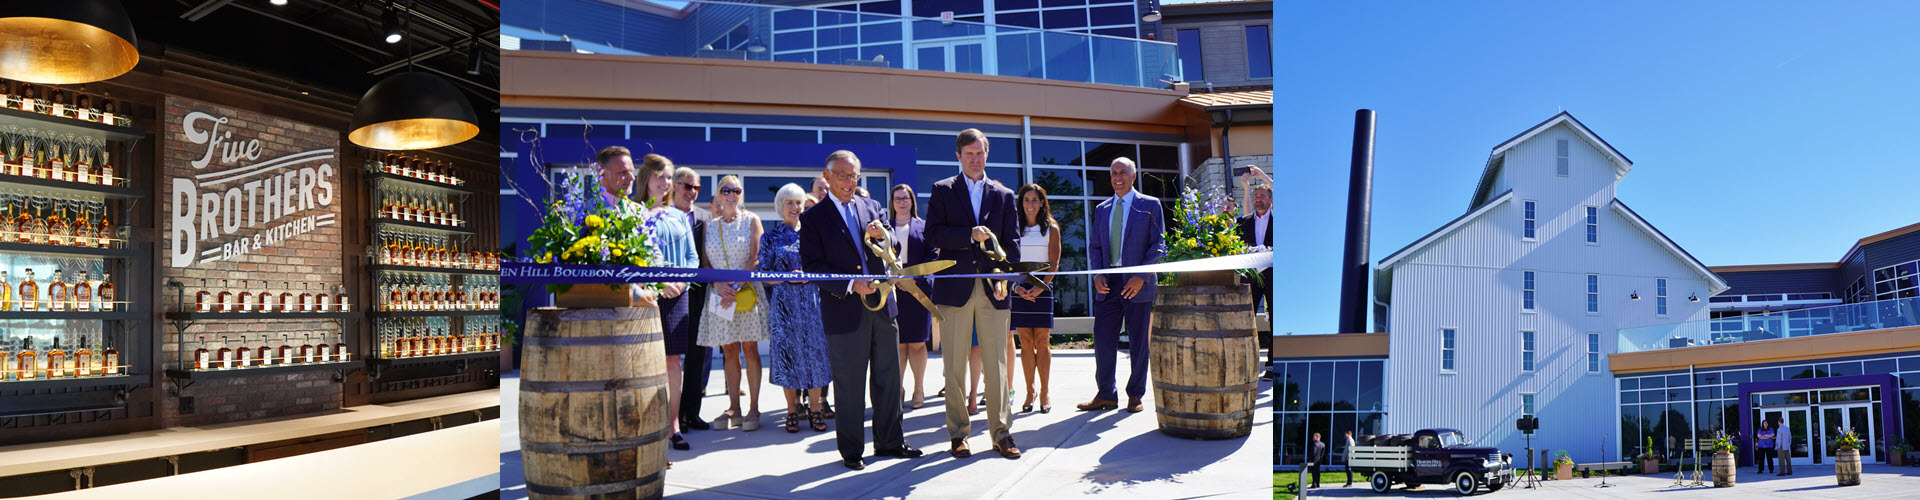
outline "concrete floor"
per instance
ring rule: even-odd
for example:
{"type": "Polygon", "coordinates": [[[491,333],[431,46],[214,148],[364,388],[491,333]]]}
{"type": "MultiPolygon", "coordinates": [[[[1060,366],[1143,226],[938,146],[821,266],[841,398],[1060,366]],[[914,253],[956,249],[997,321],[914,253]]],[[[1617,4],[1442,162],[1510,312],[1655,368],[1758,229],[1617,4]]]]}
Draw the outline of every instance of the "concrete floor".
{"type": "MultiPolygon", "coordinates": [[[[674,467],[667,473],[667,495],[685,498],[787,498],[797,495],[813,498],[1051,498],[1116,495],[1122,498],[1270,498],[1272,425],[1270,384],[1262,383],[1252,436],[1235,440],[1199,441],[1176,438],[1158,432],[1150,389],[1145,400],[1148,411],[1137,414],[1116,411],[1081,413],[1072,406],[1093,396],[1093,362],[1091,350],[1054,350],[1052,413],[1014,414],[1013,437],[1025,454],[1018,460],[1003,459],[989,449],[984,414],[973,417],[972,458],[956,459],[950,457],[941,399],[932,397],[942,383],[938,354],[929,361],[925,382],[929,398],[925,407],[905,413],[906,440],[927,454],[917,459],[877,459],[869,456],[866,470],[851,471],[840,464],[833,431],[788,433],[778,426],[786,414],[784,399],[772,384],[763,384],[761,430],[695,431],[684,434],[694,449],[668,452],[674,467]]],[[[502,493],[504,498],[526,498],[518,452],[517,372],[502,377],[502,493]]],[[[710,420],[728,406],[716,369],[702,411],[710,420]]],[[[1016,406],[1024,399],[1024,381],[1016,383],[1016,406]]],[[[1119,383],[1124,384],[1126,354],[1121,354],[1119,383]]]]}
{"type": "MultiPolygon", "coordinates": [[[[1832,465],[1795,465],[1795,475],[1786,477],[1756,473],[1753,467],[1743,467],[1736,472],[1736,486],[1729,488],[1713,488],[1710,471],[1704,475],[1705,486],[1675,486],[1673,474],[1617,476],[1605,478],[1610,487],[1597,487],[1603,480],[1596,478],[1541,482],[1539,489],[1502,489],[1492,498],[1511,499],[1535,498],[1542,499],[1616,499],[1639,498],[1736,499],[1769,498],[1792,499],[1837,499],[1862,500],[1904,498],[1920,498],[1920,468],[1864,464],[1861,485],[1846,487],[1837,486],[1832,465]]],[[[1389,494],[1377,495],[1367,488],[1364,479],[1357,477],[1353,487],[1341,487],[1344,475],[1329,483],[1329,476],[1322,475],[1322,488],[1308,490],[1308,497],[1347,498],[1458,498],[1447,485],[1427,485],[1411,492],[1398,484],[1389,494]]],[[[1690,470],[1686,484],[1692,483],[1690,470]]],[[[1480,495],[1489,494],[1482,488],[1480,495]]]]}

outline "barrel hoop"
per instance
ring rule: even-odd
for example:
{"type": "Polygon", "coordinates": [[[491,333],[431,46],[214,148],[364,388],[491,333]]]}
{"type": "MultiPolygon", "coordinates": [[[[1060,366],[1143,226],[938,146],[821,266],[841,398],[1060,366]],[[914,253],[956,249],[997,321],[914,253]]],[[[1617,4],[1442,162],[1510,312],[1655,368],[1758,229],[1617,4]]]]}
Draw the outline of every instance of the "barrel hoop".
{"type": "Polygon", "coordinates": [[[576,486],[553,486],[536,484],[530,481],[526,483],[528,492],[546,495],[567,496],[578,496],[601,495],[636,489],[640,486],[652,483],[659,479],[661,472],[656,472],[630,480],[610,483],[576,486]]]}
{"type": "Polygon", "coordinates": [[[637,449],[645,445],[660,441],[666,437],[667,429],[663,428],[655,432],[639,436],[615,440],[583,442],[533,442],[522,439],[521,446],[522,450],[528,452],[565,455],[599,453],[637,449]]]}
{"type": "Polygon", "coordinates": [[[660,332],[631,335],[575,337],[554,337],[532,336],[522,339],[526,347],[570,347],[599,346],[631,344],[659,341],[664,339],[664,333],[660,332]]]}
{"type": "Polygon", "coordinates": [[[1156,328],[1153,331],[1153,336],[1160,337],[1189,338],[1233,338],[1254,337],[1258,330],[1251,328],[1237,329],[1204,330],[1182,329],[1156,328]]]}
{"type": "Polygon", "coordinates": [[[1246,436],[1248,432],[1235,429],[1191,429],[1167,427],[1162,427],[1161,430],[1166,433],[1179,437],[1184,437],[1200,439],[1228,439],[1246,436]]]}
{"type": "Polygon", "coordinates": [[[1219,387],[1207,386],[1194,386],[1173,384],[1155,380],[1153,386],[1157,389],[1189,394],[1224,394],[1249,393],[1257,390],[1258,382],[1240,385],[1219,387]]]}
{"type": "Polygon", "coordinates": [[[1153,311],[1158,314],[1181,313],[1220,312],[1251,312],[1253,308],[1253,303],[1234,305],[1157,305],[1153,311]]]}
{"type": "Polygon", "coordinates": [[[1157,408],[1156,412],[1160,414],[1175,418],[1179,418],[1195,420],[1231,420],[1251,417],[1252,410],[1245,410],[1222,413],[1204,413],[1184,412],[1176,411],[1164,408],[1157,408]]]}
{"type": "Polygon", "coordinates": [[[520,381],[520,390],[538,393],[564,393],[599,392],[635,388],[652,388],[667,385],[667,377],[664,373],[650,376],[586,381],[520,381]]]}

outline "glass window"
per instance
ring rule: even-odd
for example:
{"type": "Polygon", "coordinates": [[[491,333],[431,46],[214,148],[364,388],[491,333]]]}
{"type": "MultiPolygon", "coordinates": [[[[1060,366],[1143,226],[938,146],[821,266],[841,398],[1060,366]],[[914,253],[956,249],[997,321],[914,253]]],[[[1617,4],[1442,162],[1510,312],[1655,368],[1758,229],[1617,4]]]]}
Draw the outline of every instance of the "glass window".
{"type": "Polygon", "coordinates": [[[1304,409],[1301,400],[1305,397],[1305,393],[1308,383],[1308,368],[1311,363],[1295,362],[1288,364],[1285,371],[1281,407],[1283,411],[1299,411],[1304,409]]]}
{"type": "Polygon", "coordinates": [[[1523,202],[1523,222],[1522,233],[1523,239],[1536,239],[1536,212],[1537,202],[1529,200],[1523,202]]]}
{"type": "MultiPolygon", "coordinates": [[[[1137,179],[1137,185],[1140,192],[1165,200],[1177,199],[1180,195],[1179,173],[1142,172],[1137,179]]],[[[1171,217],[1171,210],[1163,210],[1163,215],[1171,217]]]]}
{"type": "Polygon", "coordinates": [[[817,144],[818,132],[811,130],[765,129],[755,129],[749,128],[747,132],[747,142],[768,142],[817,144]]]}
{"type": "MultiPolygon", "coordinates": [[[[1088,232],[1084,201],[1049,199],[1049,205],[1061,232],[1061,270],[1087,270],[1086,241],[1088,232]]],[[[1086,275],[1063,275],[1055,277],[1055,314],[1062,317],[1084,317],[1091,315],[1091,282],[1086,275]]]]}
{"type": "Polygon", "coordinates": [[[1034,182],[1045,188],[1049,196],[1078,196],[1084,194],[1084,178],[1082,171],[1073,169],[1033,169],[1034,182]]]}
{"type": "Polygon", "coordinates": [[[1556,174],[1563,177],[1569,175],[1569,161],[1568,154],[1569,144],[1567,139],[1558,139],[1556,142],[1556,174]]]}
{"type": "Polygon", "coordinates": [[[577,124],[549,124],[546,128],[545,137],[574,139],[579,138],[622,139],[626,138],[626,127],[622,125],[604,124],[591,125],[577,124]]]}
{"type": "MultiPolygon", "coordinates": [[[[937,165],[919,164],[916,168],[914,184],[918,196],[929,196],[928,189],[936,182],[959,174],[959,167],[955,165],[937,165]]],[[[923,200],[922,205],[926,204],[923,200]]]]}
{"type": "Polygon", "coordinates": [[[1752,375],[1752,382],[1769,382],[1782,380],[1782,373],[1780,368],[1768,368],[1754,369],[1750,372],[1752,375]]]}
{"type": "MultiPolygon", "coordinates": [[[[1038,0],[995,0],[996,11],[1002,11],[1028,9],[1033,9],[1038,7],[1038,0]]],[[[1000,19],[1004,22],[1005,17],[1000,17],[1000,19]]]]}
{"type": "MultiPolygon", "coordinates": [[[[1127,27],[1105,28],[1095,29],[1090,32],[1095,35],[1099,35],[1122,38],[1133,39],[1137,38],[1136,33],[1136,27],[1132,26],[1127,27]]],[[[1137,43],[1130,41],[1123,41],[1127,47],[1137,47],[1137,43]]]]}
{"type": "Polygon", "coordinates": [[[1522,393],[1521,396],[1522,408],[1520,413],[1524,416],[1530,416],[1535,414],[1535,394],[1531,393],[1522,393]]]}
{"type": "MultiPolygon", "coordinates": [[[[850,27],[840,28],[823,28],[815,31],[816,47],[830,47],[859,44],[859,27],[850,27]]],[[[822,13],[823,19],[828,13],[822,13]]],[[[852,16],[848,15],[850,21],[852,16]]]]}
{"type": "Polygon", "coordinates": [[[1833,363],[1826,368],[1829,376],[1836,377],[1862,375],[1866,373],[1862,369],[1861,363],[1856,361],[1851,361],[1847,362],[1833,363]]]}
{"type": "Polygon", "coordinates": [[[1597,243],[1597,207],[1585,206],[1586,238],[1586,242],[1591,243],[1597,243]]]}
{"type": "Polygon", "coordinates": [[[1123,143],[1097,142],[1089,141],[1082,143],[1085,151],[1084,157],[1086,166],[1105,170],[1111,168],[1112,162],[1119,158],[1124,157],[1135,161],[1137,168],[1146,168],[1139,165],[1137,152],[1135,144],[1123,143]]]}
{"type": "Polygon", "coordinates": [[[1053,7],[1076,6],[1087,5],[1087,0],[1042,0],[1042,7],[1050,8],[1053,7]]]}
{"type": "Polygon", "coordinates": [[[990,179],[999,181],[1003,185],[1009,187],[1010,190],[1016,189],[1024,182],[1020,168],[1000,167],[987,167],[985,173],[986,177],[990,179]]]}
{"type": "Polygon", "coordinates": [[[1523,271],[1523,286],[1522,309],[1525,311],[1531,311],[1535,310],[1535,271],[1523,271]]]}
{"type": "Polygon", "coordinates": [[[1824,370],[1816,370],[1815,366],[1807,365],[1802,366],[1788,367],[1784,367],[1781,372],[1787,380],[1820,378],[1825,376],[1824,370]]]}
{"type": "Polygon", "coordinates": [[[628,128],[629,138],[636,140],[663,140],[686,141],[705,141],[707,131],[700,127],[683,127],[649,126],[634,125],[628,128]]]}
{"type": "Polygon", "coordinates": [[[774,58],[775,62],[788,62],[811,63],[814,61],[814,54],[811,52],[796,52],[792,53],[786,53],[776,54],[774,58]]]}
{"type": "Polygon", "coordinates": [[[1731,371],[1721,372],[1723,378],[1722,382],[1729,384],[1738,384],[1751,382],[1751,373],[1747,370],[1733,370],[1731,371]]]}
{"type": "Polygon", "coordinates": [[[814,31],[803,31],[779,33],[774,35],[774,44],[773,49],[777,51],[786,51],[810,49],[814,47],[814,31]]]}
{"type": "MultiPolygon", "coordinates": [[[[1044,78],[1043,53],[1038,32],[1018,32],[1010,34],[1002,34],[998,38],[998,70],[1000,75],[1033,78],[1044,78]]],[[[1003,33],[1008,30],[1002,29],[1003,33]]]]}
{"type": "Polygon", "coordinates": [[[1599,275],[1590,273],[1587,277],[1587,313],[1599,313],[1599,275]]]}
{"type": "Polygon", "coordinates": [[[1630,404],[1639,402],[1639,391],[1620,391],[1621,404],[1630,404]]]}
{"type": "Polygon", "coordinates": [[[872,61],[879,57],[891,68],[904,68],[905,61],[902,44],[892,43],[891,44],[871,45],[860,47],[860,59],[867,61],[872,61]]]}
{"type": "Polygon", "coordinates": [[[1046,32],[1043,36],[1046,66],[1046,78],[1067,81],[1087,82],[1091,80],[1090,55],[1090,48],[1086,37],[1072,34],[1046,32]]]}
{"type": "Polygon", "coordinates": [[[859,59],[859,50],[856,46],[838,49],[824,50],[816,52],[816,62],[822,64],[840,64],[846,61],[859,59]]]}
{"type": "Polygon", "coordinates": [[[1600,354],[1599,333],[1587,333],[1587,359],[1588,365],[1587,369],[1588,373],[1598,373],[1600,370],[1600,354]]]}
{"type": "Polygon", "coordinates": [[[1082,150],[1079,142],[1075,141],[1037,139],[1032,141],[1034,149],[1033,162],[1038,165],[1060,165],[1075,166],[1082,165],[1082,150]]]}
{"type": "Polygon", "coordinates": [[[1624,378],[1620,380],[1620,389],[1625,390],[1632,390],[1639,389],[1639,379],[1635,378],[1624,378]]]}
{"type": "Polygon", "coordinates": [[[1134,25],[1136,19],[1132,5],[1121,5],[1108,7],[1098,7],[1087,9],[1091,26],[1134,25]]]}
{"type": "Polygon", "coordinates": [[[984,74],[983,44],[960,44],[953,46],[954,72],[984,74]]]}
{"type": "Polygon", "coordinates": [[[1020,13],[1004,13],[995,15],[997,20],[1001,25],[1010,26],[1017,26],[1031,28],[1041,28],[1040,13],[1036,12],[1022,12],[1020,13]]]}
{"type": "Polygon", "coordinates": [[[1535,332],[1531,331],[1521,331],[1522,371],[1534,371],[1535,367],[1535,332]]]}
{"type": "Polygon", "coordinates": [[[1177,51],[1182,81],[1193,82],[1204,81],[1201,51],[1201,37],[1198,29],[1181,29],[1176,31],[1177,51]]]}
{"type": "Polygon", "coordinates": [[[1054,10],[1042,12],[1042,28],[1053,30],[1058,29],[1070,29],[1087,27],[1087,11],[1078,9],[1070,9],[1068,10],[1054,10]]]}
{"type": "Polygon", "coordinates": [[[1102,197],[1110,197],[1115,194],[1110,181],[1111,177],[1110,169],[1091,169],[1086,171],[1087,178],[1091,196],[1102,197]]]}
{"type": "Polygon", "coordinates": [[[984,13],[984,2],[980,0],[912,0],[912,9],[916,17],[937,18],[942,12],[951,11],[960,16],[984,13]]]}
{"type": "Polygon", "coordinates": [[[902,13],[900,0],[883,0],[881,1],[867,2],[860,4],[859,11],[864,13],[887,14],[897,15],[902,13]]]}
{"type": "Polygon", "coordinates": [[[814,19],[813,12],[808,10],[777,10],[773,12],[774,30],[781,30],[795,29],[812,27],[814,19]]]}
{"type": "Polygon", "coordinates": [[[1308,411],[1330,411],[1334,392],[1334,388],[1337,383],[1333,376],[1334,362],[1313,362],[1310,369],[1309,396],[1308,411]]]}
{"type": "Polygon", "coordinates": [[[988,135],[989,149],[989,157],[987,161],[990,164],[1000,163],[1020,165],[1023,151],[1023,142],[1017,137],[988,135]]]}
{"type": "Polygon", "coordinates": [[[1877,360],[1871,360],[1863,362],[1863,374],[1876,374],[1891,373],[1895,372],[1894,365],[1895,361],[1892,359],[1881,359],[1877,360]]]}
{"type": "Polygon", "coordinates": [[[1364,411],[1380,411],[1382,403],[1382,393],[1384,385],[1384,362],[1378,361],[1364,361],[1360,363],[1358,377],[1358,394],[1356,400],[1356,407],[1364,411]]]}
{"type": "Polygon", "coordinates": [[[1245,31],[1249,73],[1249,78],[1259,79],[1272,77],[1272,68],[1271,45],[1268,26],[1246,26],[1245,31]]]}
{"type": "Polygon", "coordinates": [[[1092,46],[1094,60],[1095,82],[1119,85],[1136,86],[1140,85],[1141,73],[1139,69],[1140,59],[1136,42],[1126,39],[1103,37],[1087,37],[1092,46]]]}
{"type": "Polygon", "coordinates": [[[1332,409],[1336,411],[1350,411],[1356,409],[1358,363],[1354,361],[1343,361],[1334,363],[1334,380],[1332,409]]]}
{"type": "Polygon", "coordinates": [[[1662,316],[1668,315],[1667,279],[1663,278],[1657,278],[1656,303],[1657,315],[1662,316]]]}
{"type": "MultiPolygon", "coordinates": [[[[747,203],[772,203],[779,188],[790,182],[806,189],[812,185],[813,177],[785,177],[743,176],[743,201],[747,203]]],[[[702,190],[712,193],[717,187],[707,187],[702,190]]],[[[761,214],[763,220],[772,214],[761,214]]]]}
{"type": "Polygon", "coordinates": [[[833,131],[822,131],[822,144],[870,145],[890,145],[889,134],[884,132],[833,131]]]}
{"type": "Polygon", "coordinates": [[[1444,371],[1454,371],[1454,356],[1456,331],[1453,329],[1442,329],[1441,362],[1441,369],[1444,371]]]}
{"type": "Polygon", "coordinates": [[[1140,145],[1138,164],[1141,168],[1178,170],[1180,166],[1178,156],[1178,148],[1174,146],[1140,145]]]}
{"type": "MultiPolygon", "coordinates": [[[[958,162],[954,146],[957,136],[922,134],[894,133],[894,146],[910,146],[915,148],[915,156],[918,161],[935,161],[958,162]]],[[[930,188],[930,184],[921,185],[920,189],[930,188]]],[[[934,178],[951,176],[952,172],[934,178]]]]}
{"type": "Polygon", "coordinates": [[[860,25],[860,34],[862,43],[874,43],[898,41],[903,37],[900,22],[892,22],[888,23],[860,25]]]}

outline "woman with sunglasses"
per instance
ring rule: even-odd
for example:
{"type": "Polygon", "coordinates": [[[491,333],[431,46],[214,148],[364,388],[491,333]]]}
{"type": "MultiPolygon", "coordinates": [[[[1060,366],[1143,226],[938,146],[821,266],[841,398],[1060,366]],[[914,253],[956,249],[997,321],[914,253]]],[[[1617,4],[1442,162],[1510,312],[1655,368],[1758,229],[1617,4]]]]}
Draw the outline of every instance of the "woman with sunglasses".
{"type": "MultiPolygon", "coordinates": [[[[759,429],[760,361],[758,344],[769,339],[763,293],[758,284],[750,282],[716,282],[710,285],[708,303],[733,312],[729,318],[710,310],[701,319],[698,345],[722,348],[726,386],[731,406],[719,417],[747,432],[759,429]],[[742,416],[740,383],[744,364],[749,410],[742,416]],[[739,305],[752,300],[751,306],[742,311],[739,305]]],[[[714,269],[753,270],[758,268],[762,227],[757,216],[743,208],[743,190],[740,178],[729,174],[719,180],[712,221],[706,225],[706,261],[714,269]]]]}
{"type": "MultiPolygon", "coordinates": [[[[917,409],[924,406],[924,377],[928,355],[927,349],[933,330],[931,313],[916,299],[904,292],[896,292],[898,326],[900,341],[901,365],[911,370],[902,370],[904,376],[910,373],[913,388],[912,399],[903,404],[906,409],[917,409]]],[[[905,183],[893,187],[890,193],[888,219],[892,234],[890,240],[895,243],[894,251],[905,267],[937,260],[937,251],[924,240],[925,221],[917,216],[917,198],[912,188],[905,183]]],[[[932,290],[930,278],[919,278],[914,280],[923,292],[930,294],[932,290]]]]}
{"type": "MultiPolygon", "coordinates": [[[[788,412],[784,427],[789,434],[799,432],[802,420],[807,420],[814,431],[821,433],[829,429],[821,404],[824,400],[820,392],[832,379],[827,343],[823,329],[819,291],[813,283],[806,281],[768,283],[770,342],[770,380],[784,392],[788,412]],[[801,393],[810,396],[810,411],[800,406],[801,393]]],[[[807,195],[798,185],[790,183],[778,189],[773,205],[783,220],[762,236],[759,259],[759,270],[774,272],[803,272],[799,249],[802,206],[807,195]]]]}

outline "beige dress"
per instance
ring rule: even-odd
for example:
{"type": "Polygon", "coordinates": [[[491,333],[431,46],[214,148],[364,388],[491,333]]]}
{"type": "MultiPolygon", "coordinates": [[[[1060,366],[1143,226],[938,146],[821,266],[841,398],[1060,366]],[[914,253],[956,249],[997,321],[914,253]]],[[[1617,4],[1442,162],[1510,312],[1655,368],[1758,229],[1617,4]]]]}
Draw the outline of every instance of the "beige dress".
{"type": "MultiPolygon", "coordinates": [[[[710,313],[701,316],[697,345],[716,347],[741,342],[765,342],[771,337],[767,321],[767,306],[762,302],[769,299],[765,289],[758,283],[750,283],[758,300],[753,308],[744,312],[736,311],[732,319],[727,320],[710,313]]],[[[717,217],[705,225],[706,259],[716,269],[751,270],[747,265],[752,255],[752,224],[758,224],[758,218],[744,212],[732,222],[725,222],[717,217]]],[[[707,304],[717,304],[722,300],[718,293],[710,291],[707,304]]]]}

